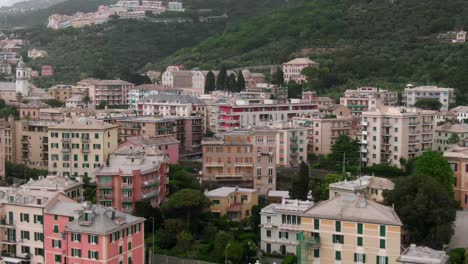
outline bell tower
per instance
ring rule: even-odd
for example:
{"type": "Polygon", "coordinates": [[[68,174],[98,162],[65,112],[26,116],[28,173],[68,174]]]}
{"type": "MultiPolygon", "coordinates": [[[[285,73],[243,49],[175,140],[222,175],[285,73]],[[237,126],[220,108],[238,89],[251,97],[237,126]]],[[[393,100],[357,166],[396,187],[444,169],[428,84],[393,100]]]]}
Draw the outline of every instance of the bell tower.
{"type": "Polygon", "coordinates": [[[23,97],[28,96],[29,96],[29,84],[28,84],[30,77],[30,73],[29,71],[26,67],[24,62],[22,56],[21,56],[17,66],[16,73],[16,91],[17,93],[21,93],[23,97]]]}

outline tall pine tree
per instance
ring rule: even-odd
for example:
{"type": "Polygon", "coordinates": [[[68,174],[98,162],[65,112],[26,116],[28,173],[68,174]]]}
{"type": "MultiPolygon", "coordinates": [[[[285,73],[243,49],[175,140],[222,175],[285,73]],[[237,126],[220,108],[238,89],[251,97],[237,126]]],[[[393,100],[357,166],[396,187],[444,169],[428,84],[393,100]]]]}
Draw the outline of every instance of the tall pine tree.
{"type": "Polygon", "coordinates": [[[307,200],[307,197],[310,189],[309,168],[307,164],[303,161],[302,161],[300,165],[299,175],[297,175],[295,179],[293,179],[292,187],[291,192],[291,199],[307,200]]]}
{"type": "Polygon", "coordinates": [[[272,76],[272,83],[276,85],[283,85],[284,83],[284,74],[280,67],[277,67],[276,71],[272,76]]]}
{"type": "Polygon", "coordinates": [[[234,73],[232,73],[229,75],[228,82],[228,90],[231,92],[238,92],[237,85],[237,83],[236,78],[234,73]]]}
{"type": "Polygon", "coordinates": [[[210,93],[216,89],[216,82],[214,73],[210,70],[207,74],[206,76],[205,83],[205,87],[204,91],[206,95],[207,94],[210,93]]]}
{"type": "Polygon", "coordinates": [[[224,65],[222,65],[218,74],[216,81],[216,90],[226,90],[227,87],[226,86],[228,79],[226,68],[224,65]]]}
{"type": "Polygon", "coordinates": [[[245,79],[243,75],[242,71],[239,71],[237,79],[237,92],[241,92],[241,91],[245,90],[245,79]]]}

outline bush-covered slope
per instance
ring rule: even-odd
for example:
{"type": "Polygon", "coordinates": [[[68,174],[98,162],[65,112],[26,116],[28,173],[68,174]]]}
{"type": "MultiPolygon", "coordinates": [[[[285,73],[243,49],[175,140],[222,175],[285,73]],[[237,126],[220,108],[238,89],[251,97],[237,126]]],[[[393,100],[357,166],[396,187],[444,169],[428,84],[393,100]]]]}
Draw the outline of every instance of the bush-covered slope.
{"type": "Polygon", "coordinates": [[[184,49],[162,61],[162,64],[183,63],[189,66],[203,65],[208,68],[223,63],[230,67],[248,65],[279,63],[304,52],[331,69],[329,87],[344,85],[353,86],[361,84],[400,87],[407,82],[448,85],[458,88],[464,93],[468,87],[468,44],[456,45],[436,41],[437,34],[463,26],[468,29],[468,1],[462,0],[334,0],[308,0],[302,6],[278,11],[268,15],[256,17],[225,31],[223,35],[209,38],[195,47],[184,49]]]}

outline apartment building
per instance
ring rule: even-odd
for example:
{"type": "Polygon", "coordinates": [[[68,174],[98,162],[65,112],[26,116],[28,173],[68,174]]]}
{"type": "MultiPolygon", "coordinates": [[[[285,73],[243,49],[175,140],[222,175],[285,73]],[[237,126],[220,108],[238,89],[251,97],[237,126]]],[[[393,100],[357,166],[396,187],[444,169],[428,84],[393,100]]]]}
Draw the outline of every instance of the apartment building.
{"type": "Polygon", "coordinates": [[[60,192],[64,194],[70,198],[79,202],[82,202],[84,199],[83,186],[83,182],[75,181],[60,175],[49,175],[45,177],[41,176],[36,180],[31,178],[27,183],[23,184],[19,187],[25,190],[32,190],[54,192],[60,192]]]}
{"type": "Polygon", "coordinates": [[[4,134],[4,150],[6,162],[7,161],[18,164],[24,164],[31,168],[44,169],[48,168],[48,153],[49,149],[48,144],[48,127],[57,124],[57,122],[43,121],[14,120],[13,117],[9,117],[3,124],[4,134]]]}
{"type": "Polygon", "coordinates": [[[5,175],[5,132],[4,124],[5,120],[4,119],[0,119],[0,180],[4,179],[5,175]]]}
{"type": "Polygon", "coordinates": [[[129,146],[151,148],[162,151],[168,158],[168,164],[176,164],[179,160],[179,147],[180,141],[171,136],[165,136],[149,138],[145,138],[142,136],[138,136],[134,137],[130,137],[124,142],[119,145],[119,148],[129,146]]]}
{"type": "Polygon", "coordinates": [[[302,233],[298,238],[299,244],[297,252],[298,262],[303,263],[359,263],[396,264],[400,254],[401,242],[401,229],[402,223],[392,207],[388,207],[355,195],[338,196],[320,203],[307,210],[302,216],[300,226],[302,233]]]}
{"type": "Polygon", "coordinates": [[[210,191],[206,191],[205,195],[211,202],[210,210],[212,214],[219,217],[226,216],[233,221],[241,221],[248,217],[252,216],[252,207],[258,205],[258,193],[256,189],[251,189],[235,187],[221,187],[210,191]]]}
{"type": "Polygon", "coordinates": [[[118,146],[118,126],[106,123],[93,118],[79,117],[68,119],[58,125],[50,126],[48,130],[49,144],[49,172],[62,175],[66,177],[90,177],[93,182],[95,180],[94,173],[99,166],[107,161],[109,156],[118,146]]]}
{"type": "Polygon", "coordinates": [[[343,181],[329,184],[329,198],[332,199],[337,196],[341,196],[349,194],[363,194],[366,198],[376,202],[382,203],[384,201],[383,192],[393,190],[395,185],[391,180],[384,178],[366,175],[358,178],[358,179],[350,181],[343,181]]]}
{"type": "Polygon", "coordinates": [[[56,201],[45,210],[44,217],[45,226],[44,227],[45,263],[81,263],[85,264],[106,263],[144,263],[145,259],[144,234],[144,218],[133,216],[129,214],[123,213],[112,208],[99,205],[92,205],[88,202],[80,204],[60,201],[56,201]]]}
{"type": "Polygon", "coordinates": [[[192,71],[186,70],[178,70],[176,71],[165,71],[162,75],[162,85],[178,88],[192,88],[193,84],[192,83],[194,73],[192,71]]]}
{"type": "MultiPolygon", "coordinates": [[[[301,225],[301,221],[302,215],[315,205],[313,201],[302,201],[298,200],[282,199],[281,203],[272,203],[262,209],[260,213],[261,217],[260,231],[261,239],[260,247],[262,251],[268,254],[280,254],[284,255],[291,254],[296,254],[299,243],[298,239],[302,232],[301,225]]],[[[300,263],[307,263],[305,262],[297,262],[300,263]]]]}
{"type": "Polygon", "coordinates": [[[300,165],[302,161],[307,161],[308,135],[308,129],[299,127],[297,128],[277,128],[276,139],[276,163],[278,166],[291,167],[296,167],[300,165]]]}
{"type": "Polygon", "coordinates": [[[347,117],[341,116],[336,117],[332,115],[316,115],[312,117],[294,117],[292,122],[294,127],[307,128],[308,153],[312,153],[316,155],[327,155],[331,153],[333,145],[340,135],[345,135],[352,136],[352,116],[347,117]]]}
{"type": "Polygon", "coordinates": [[[403,100],[408,107],[414,106],[414,105],[418,100],[426,98],[431,99],[437,99],[442,105],[441,110],[448,110],[451,104],[455,104],[455,90],[452,88],[446,88],[434,86],[423,86],[415,87],[409,83],[404,90],[403,96],[403,100]]]}
{"type": "Polygon", "coordinates": [[[307,58],[296,58],[292,60],[283,64],[284,81],[287,83],[290,81],[294,81],[297,83],[301,83],[306,81],[306,77],[305,76],[301,74],[301,72],[304,68],[309,67],[319,68],[319,63],[318,63],[307,58]]]}
{"type": "Polygon", "coordinates": [[[393,92],[386,90],[374,87],[361,87],[355,90],[346,90],[343,97],[340,98],[340,104],[348,107],[351,111],[352,115],[356,116],[360,116],[364,111],[370,111],[379,107],[383,105],[393,106],[397,105],[398,101],[397,96],[397,92],[393,92]]]}
{"type": "Polygon", "coordinates": [[[256,189],[261,194],[265,194],[270,190],[276,189],[276,131],[271,129],[254,128],[250,130],[238,130],[226,132],[222,137],[205,137],[202,142],[203,150],[203,159],[202,180],[206,182],[212,182],[222,186],[252,188],[256,189]]]}
{"type": "Polygon", "coordinates": [[[435,127],[433,145],[433,150],[442,152],[447,150],[451,145],[456,144],[468,137],[468,124],[458,124],[446,123],[442,125],[435,127]]]}
{"type": "Polygon", "coordinates": [[[160,95],[150,96],[138,104],[138,109],[143,108],[143,115],[148,116],[206,116],[206,112],[207,110],[205,102],[195,97],[188,95],[164,95],[160,95]]]}
{"type": "Polygon", "coordinates": [[[434,123],[436,112],[434,111],[403,107],[391,107],[385,106],[372,111],[367,111],[362,113],[361,149],[362,157],[362,165],[369,166],[376,164],[386,164],[391,166],[400,167],[400,159],[402,158],[407,160],[412,159],[422,154],[422,151],[431,150],[433,143],[434,123]]]}
{"type": "Polygon", "coordinates": [[[67,99],[71,98],[73,94],[72,91],[72,86],[70,85],[56,85],[47,89],[48,94],[51,96],[55,99],[60,101],[61,102],[65,103],[67,99]]]}
{"type": "Polygon", "coordinates": [[[51,204],[56,201],[64,201],[73,202],[73,200],[58,192],[53,192],[0,187],[0,203],[2,206],[0,211],[1,217],[0,229],[2,229],[0,235],[2,254],[2,259],[9,263],[29,263],[33,264],[50,263],[44,260],[45,247],[44,240],[44,210],[51,204]]]}
{"type": "Polygon", "coordinates": [[[181,95],[184,91],[181,89],[161,85],[145,84],[136,86],[130,90],[128,95],[129,109],[132,110],[137,111],[139,115],[143,115],[143,105],[139,105],[140,102],[144,101],[144,99],[150,96],[170,94],[171,95],[181,95]]]}
{"type": "Polygon", "coordinates": [[[147,139],[171,136],[179,141],[179,149],[180,153],[195,152],[201,152],[201,141],[204,133],[203,124],[203,117],[155,117],[149,116],[151,117],[136,117],[120,118],[116,119],[116,124],[120,125],[119,131],[120,141],[122,142],[131,137],[142,136],[147,139]]]}
{"type": "Polygon", "coordinates": [[[90,98],[91,102],[96,105],[98,105],[102,102],[105,102],[109,105],[128,105],[128,92],[133,89],[135,85],[131,83],[121,80],[107,80],[89,79],[85,79],[78,82],[72,89],[76,89],[85,90],[90,98]]]}
{"type": "Polygon", "coordinates": [[[454,145],[447,149],[443,154],[449,163],[452,170],[455,178],[455,182],[454,189],[455,200],[459,202],[461,207],[468,210],[468,141],[463,139],[458,145],[454,145]]]}
{"type": "Polygon", "coordinates": [[[41,75],[44,76],[53,76],[54,74],[54,69],[52,65],[43,65],[41,69],[41,75]]]}
{"type": "Polygon", "coordinates": [[[19,105],[19,109],[20,119],[35,120],[39,120],[40,118],[40,110],[50,108],[50,106],[46,104],[39,101],[33,101],[25,104],[21,103],[19,105]]]}
{"type": "Polygon", "coordinates": [[[101,165],[96,172],[97,186],[97,199],[99,204],[109,207],[115,208],[121,211],[130,213],[134,212],[136,202],[141,201],[147,201],[154,207],[159,207],[160,204],[165,201],[168,195],[168,191],[166,187],[167,179],[168,165],[167,167],[168,157],[161,151],[147,147],[131,146],[127,146],[114,151],[106,164],[101,165]]]}
{"type": "Polygon", "coordinates": [[[293,117],[303,115],[310,115],[319,111],[317,105],[302,102],[300,99],[291,99],[291,101],[287,103],[279,103],[274,100],[264,100],[263,103],[255,102],[250,100],[242,99],[233,102],[219,103],[218,106],[218,113],[215,113],[214,118],[217,120],[216,125],[216,131],[223,131],[242,128],[246,129],[253,126],[257,126],[268,125],[276,121],[290,121],[293,117]]]}
{"type": "Polygon", "coordinates": [[[451,109],[450,111],[452,111],[455,115],[456,113],[456,117],[459,122],[463,123],[466,121],[464,120],[468,118],[468,106],[458,106],[456,107],[451,109]]]}

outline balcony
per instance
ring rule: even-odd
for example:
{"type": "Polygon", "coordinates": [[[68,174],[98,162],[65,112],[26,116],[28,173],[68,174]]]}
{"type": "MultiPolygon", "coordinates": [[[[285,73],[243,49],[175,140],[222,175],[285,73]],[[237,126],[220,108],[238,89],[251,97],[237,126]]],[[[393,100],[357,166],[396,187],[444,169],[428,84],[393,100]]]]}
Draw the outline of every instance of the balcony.
{"type": "Polygon", "coordinates": [[[132,202],[133,201],[133,197],[131,196],[122,196],[122,201],[128,202],[132,202]]]}
{"type": "Polygon", "coordinates": [[[111,200],[113,199],[113,195],[111,194],[99,194],[99,200],[103,201],[104,200],[111,200]]]}
{"type": "Polygon", "coordinates": [[[369,160],[365,157],[364,157],[360,160],[363,162],[367,162],[369,160]]]}
{"type": "Polygon", "coordinates": [[[313,233],[305,234],[303,232],[299,234],[298,240],[300,244],[300,245],[305,246],[305,249],[313,248],[315,249],[320,248],[320,236],[312,234],[313,233]]]}
{"type": "Polygon", "coordinates": [[[152,191],[144,193],[141,194],[141,199],[147,199],[155,197],[159,195],[159,190],[155,190],[153,191],[152,191]]]}
{"type": "Polygon", "coordinates": [[[409,130],[409,135],[419,135],[419,133],[420,135],[419,130],[411,130],[410,132],[409,130]]]}
{"type": "Polygon", "coordinates": [[[224,163],[220,162],[210,162],[208,163],[204,163],[204,166],[207,167],[224,167],[224,163]]]}
{"type": "Polygon", "coordinates": [[[82,148],[81,151],[83,153],[89,153],[90,151],[90,149],[88,148],[82,148]]]}
{"type": "Polygon", "coordinates": [[[253,164],[251,163],[237,163],[236,162],[235,167],[253,167],[253,164]]]}
{"type": "Polygon", "coordinates": [[[133,185],[131,184],[126,183],[122,183],[121,186],[122,189],[132,189],[133,187],[133,185]]]}
{"type": "Polygon", "coordinates": [[[88,138],[81,138],[81,142],[84,143],[89,143],[90,139],[88,138]]]}
{"type": "Polygon", "coordinates": [[[364,153],[368,153],[368,152],[367,148],[361,148],[361,151],[359,152],[364,153]]]}
{"type": "Polygon", "coordinates": [[[6,217],[2,217],[4,218],[0,220],[0,227],[14,227],[14,224],[9,221],[8,221],[6,217]]]}
{"type": "Polygon", "coordinates": [[[360,134],[364,135],[368,135],[368,131],[364,130],[360,132],[362,133],[360,134]]]}
{"type": "Polygon", "coordinates": [[[424,130],[423,129],[422,134],[431,134],[434,132],[431,130],[424,130]]]}
{"type": "Polygon", "coordinates": [[[410,121],[409,124],[409,126],[415,126],[419,125],[419,122],[414,121],[410,121]]]}
{"type": "Polygon", "coordinates": [[[363,126],[368,126],[368,122],[367,121],[363,121],[359,124],[363,126]]]}
{"type": "Polygon", "coordinates": [[[243,173],[215,173],[215,178],[241,178],[243,177],[243,173]]]}
{"type": "Polygon", "coordinates": [[[366,140],[362,140],[361,139],[360,144],[364,144],[367,145],[368,143],[368,141],[366,140]]]}
{"type": "Polygon", "coordinates": [[[61,142],[70,142],[70,138],[63,138],[62,137],[61,142]]]}
{"type": "Polygon", "coordinates": [[[70,148],[64,148],[66,147],[62,148],[62,152],[65,153],[70,153],[71,149],[70,151],[70,148]]]}
{"type": "Polygon", "coordinates": [[[391,127],[392,125],[391,126],[390,122],[382,122],[381,126],[386,127],[391,127]]]}
{"type": "Polygon", "coordinates": [[[419,144],[419,140],[410,140],[408,143],[411,145],[419,144]]]}

